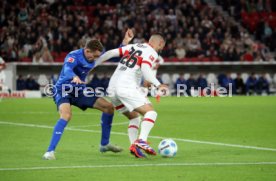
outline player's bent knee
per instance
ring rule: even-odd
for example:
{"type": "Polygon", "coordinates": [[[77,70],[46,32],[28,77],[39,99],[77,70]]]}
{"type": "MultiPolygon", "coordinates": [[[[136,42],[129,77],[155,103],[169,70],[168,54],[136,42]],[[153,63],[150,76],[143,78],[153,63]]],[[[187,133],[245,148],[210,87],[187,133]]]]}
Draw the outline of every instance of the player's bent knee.
{"type": "Polygon", "coordinates": [[[136,118],[138,118],[140,116],[139,113],[138,113],[134,111],[130,112],[128,112],[122,113],[130,120],[136,118]]]}
{"type": "Polygon", "coordinates": [[[93,106],[94,108],[99,110],[105,113],[112,114],[114,114],[114,109],[113,105],[109,102],[108,102],[104,99],[103,98],[99,98],[94,104],[93,106]]]}
{"type": "Polygon", "coordinates": [[[69,103],[64,103],[59,106],[59,110],[60,118],[67,121],[71,121],[70,120],[72,116],[71,111],[71,107],[69,103]]]}
{"type": "Polygon", "coordinates": [[[105,113],[112,114],[114,114],[114,108],[112,104],[111,103],[106,105],[105,105],[103,109],[101,110],[105,113]]]}
{"type": "Polygon", "coordinates": [[[149,117],[155,120],[156,120],[157,116],[158,115],[156,111],[150,111],[146,112],[147,113],[143,116],[145,117],[149,117]]]}
{"type": "Polygon", "coordinates": [[[108,106],[106,107],[104,112],[110,114],[114,114],[114,108],[112,104],[108,104],[108,106]]]}
{"type": "Polygon", "coordinates": [[[70,121],[72,116],[72,113],[68,112],[63,113],[61,114],[61,118],[67,121],[70,121]]]}
{"type": "Polygon", "coordinates": [[[135,111],[143,115],[144,116],[147,112],[152,111],[154,111],[154,108],[151,106],[153,105],[147,104],[145,105],[144,105],[135,109],[135,111]]]}

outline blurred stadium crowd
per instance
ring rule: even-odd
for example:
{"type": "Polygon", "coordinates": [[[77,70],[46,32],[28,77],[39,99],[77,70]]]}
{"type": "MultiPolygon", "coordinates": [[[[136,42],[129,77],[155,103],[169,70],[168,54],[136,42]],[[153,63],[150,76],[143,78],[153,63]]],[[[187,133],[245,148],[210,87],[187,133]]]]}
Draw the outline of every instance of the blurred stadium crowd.
{"type": "Polygon", "coordinates": [[[67,52],[83,47],[85,40],[92,38],[96,38],[101,40],[106,49],[118,47],[122,41],[123,35],[127,27],[134,27],[136,36],[133,43],[144,42],[152,32],[161,31],[166,35],[167,45],[162,54],[166,61],[274,61],[276,42],[276,15],[275,3],[271,0],[231,0],[217,1],[223,8],[229,7],[229,12],[235,19],[224,16],[217,8],[208,6],[203,0],[149,0],[145,1],[125,0],[121,1],[117,0],[92,0],[56,0],[1,0],[0,5],[0,27],[1,55],[6,62],[14,61],[33,62],[62,62],[67,52]]]}

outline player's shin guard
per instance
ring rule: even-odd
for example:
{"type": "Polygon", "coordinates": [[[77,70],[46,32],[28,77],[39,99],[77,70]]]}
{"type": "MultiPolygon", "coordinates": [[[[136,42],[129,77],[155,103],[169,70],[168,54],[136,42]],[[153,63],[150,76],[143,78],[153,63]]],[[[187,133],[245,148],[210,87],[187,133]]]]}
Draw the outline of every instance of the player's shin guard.
{"type": "Polygon", "coordinates": [[[53,134],[52,137],[50,144],[48,148],[48,151],[54,151],[56,147],[59,142],[64,130],[64,129],[66,126],[68,122],[67,121],[63,119],[59,119],[54,128],[53,134]]]}
{"type": "Polygon", "coordinates": [[[143,141],[147,141],[147,138],[151,130],[154,125],[155,121],[157,117],[157,113],[154,111],[148,111],[144,116],[144,118],[141,124],[141,131],[139,137],[139,139],[142,139],[143,141]]]}
{"type": "Polygon", "coordinates": [[[101,122],[102,131],[101,140],[101,145],[104,146],[108,144],[109,144],[110,135],[112,124],[114,114],[102,113],[101,122]]]}
{"type": "Polygon", "coordinates": [[[138,135],[138,131],[141,120],[140,115],[139,117],[129,120],[128,133],[129,139],[131,144],[133,144],[136,139],[137,141],[138,135]]]}

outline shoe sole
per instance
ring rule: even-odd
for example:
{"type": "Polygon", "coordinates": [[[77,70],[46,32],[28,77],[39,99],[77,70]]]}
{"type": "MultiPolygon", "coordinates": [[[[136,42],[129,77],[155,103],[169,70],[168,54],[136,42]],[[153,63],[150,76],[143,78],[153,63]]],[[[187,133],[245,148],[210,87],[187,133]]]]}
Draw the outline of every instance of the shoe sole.
{"type": "Polygon", "coordinates": [[[42,157],[43,160],[56,160],[56,158],[50,158],[42,157]]]}
{"type": "Polygon", "coordinates": [[[118,153],[124,151],[121,149],[119,150],[109,150],[114,153],[118,153]]]}
{"type": "Polygon", "coordinates": [[[106,150],[100,150],[101,153],[109,152],[118,153],[123,151],[123,149],[115,149],[117,150],[113,149],[110,149],[106,150]]]}
{"type": "Polygon", "coordinates": [[[122,152],[124,150],[115,150],[117,151],[113,150],[106,150],[104,151],[100,150],[101,153],[109,152],[118,153],[122,152]]]}
{"type": "Polygon", "coordinates": [[[130,153],[136,157],[137,158],[145,158],[145,156],[142,156],[136,153],[136,151],[130,150],[130,153]]]}

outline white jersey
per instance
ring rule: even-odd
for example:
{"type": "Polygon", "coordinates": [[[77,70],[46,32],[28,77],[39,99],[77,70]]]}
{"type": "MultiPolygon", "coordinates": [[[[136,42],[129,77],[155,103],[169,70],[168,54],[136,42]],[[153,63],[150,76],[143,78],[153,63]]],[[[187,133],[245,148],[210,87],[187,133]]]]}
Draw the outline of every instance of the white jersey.
{"type": "Polygon", "coordinates": [[[160,55],[153,64],[153,67],[152,68],[154,76],[156,77],[157,73],[157,69],[160,68],[158,67],[164,63],[164,60],[160,55]]]}
{"type": "Polygon", "coordinates": [[[164,59],[159,55],[157,59],[154,61],[152,69],[155,70],[157,70],[159,66],[163,64],[164,63],[164,59]]]}
{"type": "Polygon", "coordinates": [[[120,54],[122,57],[114,73],[111,78],[109,85],[109,88],[121,87],[134,88],[140,87],[142,76],[141,68],[142,64],[146,64],[150,65],[151,68],[158,57],[158,56],[157,52],[148,44],[146,43],[142,43],[144,44],[132,44],[119,48],[120,54]]]}

